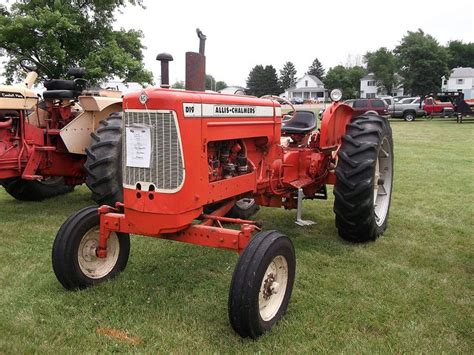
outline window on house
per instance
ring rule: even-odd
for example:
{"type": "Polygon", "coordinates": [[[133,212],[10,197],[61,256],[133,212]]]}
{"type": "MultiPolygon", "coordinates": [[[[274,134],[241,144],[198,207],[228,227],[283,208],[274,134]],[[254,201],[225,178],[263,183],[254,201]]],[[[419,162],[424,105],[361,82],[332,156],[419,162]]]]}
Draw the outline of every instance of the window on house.
{"type": "Polygon", "coordinates": [[[445,79],[443,81],[443,85],[447,85],[448,81],[449,80],[445,79]]]}
{"type": "Polygon", "coordinates": [[[459,84],[464,84],[464,79],[457,79],[456,83],[459,84]]]}
{"type": "Polygon", "coordinates": [[[373,81],[369,81],[367,82],[367,86],[376,86],[376,82],[374,79],[373,81]]]}
{"type": "Polygon", "coordinates": [[[305,80],[305,87],[308,87],[308,80],[305,80]]]}

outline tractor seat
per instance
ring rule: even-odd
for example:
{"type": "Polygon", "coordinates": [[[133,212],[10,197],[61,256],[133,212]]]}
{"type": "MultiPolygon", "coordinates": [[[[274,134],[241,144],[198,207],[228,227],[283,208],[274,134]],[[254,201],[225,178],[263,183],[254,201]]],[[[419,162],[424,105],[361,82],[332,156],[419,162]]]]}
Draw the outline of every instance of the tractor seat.
{"type": "Polygon", "coordinates": [[[287,134],[307,134],[313,131],[316,127],[317,123],[315,114],[311,111],[296,111],[295,116],[290,120],[282,123],[281,132],[287,134]]]}
{"type": "Polygon", "coordinates": [[[44,85],[47,90],[74,90],[75,88],[75,84],[74,80],[73,80],[52,79],[45,82],[44,85]]]}
{"type": "Polygon", "coordinates": [[[80,93],[80,92],[72,90],[48,90],[43,92],[43,98],[46,99],[75,99],[80,93]]]}

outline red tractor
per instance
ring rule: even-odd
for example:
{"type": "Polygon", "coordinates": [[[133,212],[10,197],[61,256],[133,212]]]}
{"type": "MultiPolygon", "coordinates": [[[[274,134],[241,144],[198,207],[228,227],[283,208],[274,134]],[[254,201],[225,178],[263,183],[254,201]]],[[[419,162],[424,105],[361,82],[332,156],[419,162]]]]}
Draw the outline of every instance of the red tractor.
{"type": "MultiPolygon", "coordinates": [[[[42,98],[33,91],[32,87],[38,75],[37,68],[28,61],[22,61],[22,67],[28,73],[24,83],[14,86],[0,86],[0,183],[10,195],[19,200],[36,201],[72,191],[74,186],[86,182],[93,192],[93,197],[96,202],[113,204],[118,201],[122,201],[121,190],[121,165],[120,161],[121,147],[121,117],[122,101],[120,92],[105,91],[97,92],[84,91],[86,83],[84,70],[79,68],[69,69],[70,80],[45,80],[44,85],[47,90],[43,92],[42,98]]],[[[42,69],[47,72],[47,68],[42,69]]]]}
{"type": "MultiPolygon", "coordinates": [[[[123,203],[84,208],[67,219],[58,232],[52,250],[53,269],[60,283],[67,289],[86,288],[113,277],[125,269],[129,255],[130,245],[129,233],[237,251],[240,256],[231,281],[228,308],[230,323],[239,336],[256,338],[272,327],[285,313],[291,296],[295,273],[295,254],[291,239],[276,230],[262,230],[262,225],[250,219],[226,217],[237,201],[247,198],[263,206],[298,210],[300,218],[303,199],[326,198],[326,184],[334,184],[336,226],[341,237],[354,243],[376,240],[386,230],[390,204],[393,178],[393,144],[391,130],[387,120],[374,114],[352,118],[352,108],[340,103],[341,93],[337,90],[332,93],[333,104],[323,114],[320,130],[316,130],[316,116],[311,112],[297,111],[282,124],[281,105],[273,99],[204,93],[204,50],[199,53],[187,53],[187,91],[169,89],[167,67],[170,56],[161,54],[163,86],[124,96],[123,147],[123,203]],[[240,225],[238,229],[227,227],[230,223],[240,225]]],[[[298,217],[298,224],[309,224],[298,217]]]]}

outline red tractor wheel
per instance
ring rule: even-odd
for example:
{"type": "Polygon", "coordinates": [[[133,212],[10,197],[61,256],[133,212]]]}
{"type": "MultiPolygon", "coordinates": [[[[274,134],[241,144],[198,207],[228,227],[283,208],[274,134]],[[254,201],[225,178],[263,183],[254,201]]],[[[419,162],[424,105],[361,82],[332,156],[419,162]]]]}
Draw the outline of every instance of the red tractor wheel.
{"type": "Polygon", "coordinates": [[[338,153],[338,161],[336,169],[337,180],[334,189],[335,200],[334,205],[334,211],[336,215],[336,226],[341,237],[346,240],[353,242],[364,242],[377,239],[386,229],[391,199],[393,176],[393,145],[391,128],[387,120],[381,117],[373,115],[356,117],[348,126],[340,149],[338,153]]]}
{"type": "Polygon", "coordinates": [[[92,198],[97,204],[101,205],[106,204],[112,206],[117,202],[123,202],[122,171],[122,117],[121,113],[113,113],[105,120],[101,121],[96,132],[92,134],[92,143],[90,147],[86,149],[87,159],[84,167],[87,172],[86,184],[92,192],[92,198]]]}
{"type": "Polygon", "coordinates": [[[293,244],[289,238],[276,231],[262,231],[253,237],[241,255],[235,269],[230,287],[228,309],[230,323],[235,331],[242,337],[256,338],[272,328],[275,323],[280,320],[286,312],[291,295],[295,276],[296,262],[293,244]]]}
{"type": "Polygon", "coordinates": [[[11,196],[18,200],[27,201],[39,201],[56,196],[68,193],[74,190],[74,186],[64,185],[64,178],[60,177],[52,177],[42,180],[25,180],[20,177],[14,177],[16,178],[3,179],[0,183],[11,196]]]}

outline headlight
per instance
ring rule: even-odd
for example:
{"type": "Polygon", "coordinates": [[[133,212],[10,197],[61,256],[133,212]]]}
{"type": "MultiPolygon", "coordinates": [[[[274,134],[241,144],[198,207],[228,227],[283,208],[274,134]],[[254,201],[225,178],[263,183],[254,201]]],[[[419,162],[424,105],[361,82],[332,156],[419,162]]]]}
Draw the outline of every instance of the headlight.
{"type": "Polygon", "coordinates": [[[342,98],[342,91],[339,89],[333,89],[330,94],[330,96],[331,100],[337,102],[341,100],[342,98]]]}

